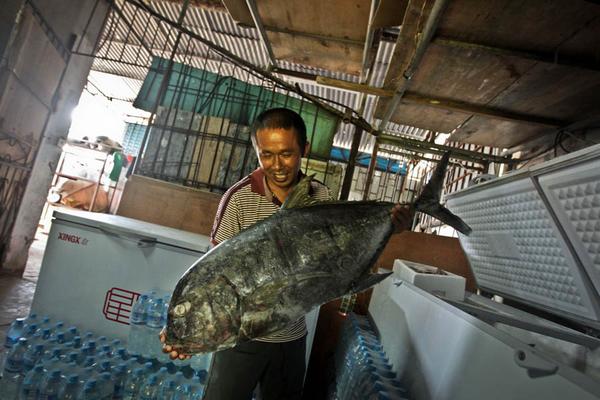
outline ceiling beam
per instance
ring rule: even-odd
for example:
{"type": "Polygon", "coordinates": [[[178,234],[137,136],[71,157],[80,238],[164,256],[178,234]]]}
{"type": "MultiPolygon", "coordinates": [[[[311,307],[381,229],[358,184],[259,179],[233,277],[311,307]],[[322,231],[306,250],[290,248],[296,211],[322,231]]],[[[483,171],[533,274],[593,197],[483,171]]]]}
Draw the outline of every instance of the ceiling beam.
{"type": "Polygon", "coordinates": [[[323,76],[319,76],[313,75],[313,79],[315,79],[317,83],[325,86],[329,86],[349,91],[356,92],[383,97],[391,97],[394,95],[394,91],[389,89],[379,88],[365,84],[361,83],[356,83],[338,79],[323,76]]]}
{"type": "Polygon", "coordinates": [[[377,130],[383,131],[399,105],[404,94],[408,88],[413,75],[415,74],[434,35],[444,10],[448,4],[448,0],[435,0],[422,32],[418,31],[422,11],[425,5],[422,0],[411,0],[408,4],[406,12],[404,16],[403,24],[394,53],[395,56],[404,50],[407,43],[418,38],[418,40],[412,52],[412,56],[408,61],[406,68],[400,75],[392,78],[394,84],[395,94],[389,102],[384,112],[377,130]]]}
{"type": "Polygon", "coordinates": [[[494,119],[553,127],[558,127],[567,125],[570,122],[533,115],[519,113],[498,108],[441,98],[431,97],[412,92],[406,92],[401,103],[420,105],[447,110],[493,118],[494,119]]]}
{"type": "MultiPolygon", "coordinates": [[[[432,43],[443,46],[485,51],[490,53],[521,58],[552,64],[591,70],[596,71],[600,71],[600,60],[596,57],[584,56],[564,55],[559,52],[545,52],[528,49],[518,49],[489,44],[480,43],[458,39],[450,37],[438,36],[432,40],[432,43]]],[[[382,31],[381,41],[395,42],[399,34],[399,29],[387,27],[382,31]]]]}
{"type": "MultiPolygon", "coordinates": [[[[570,121],[566,121],[533,115],[515,112],[493,107],[449,99],[423,95],[416,92],[406,91],[400,103],[420,105],[464,113],[473,115],[477,115],[501,120],[554,127],[558,127],[568,125],[570,121]]],[[[383,97],[393,97],[394,91],[386,89],[373,87],[368,85],[355,83],[321,76],[316,76],[316,82],[323,85],[334,87],[350,91],[357,92],[383,97]]]]}
{"type": "Polygon", "coordinates": [[[598,71],[600,71],[600,62],[596,59],[583,57],[579,57],[560,55],[559,52],[555,53],[546,53],[537,51],[514,49],[503,47],[489,45],[444,37],[437,37],[431,42],[442,46],[470,50],[476,50],[503,56],[508,56],[538,61],[545,63],[598,71]]]}
{"type": "Polygon", "coordinates": [[[364,43],[363,41],[346,38],[337,37],[306,32],[291,30],[290,29],[264,25],[265,31],[272,32],[280,33],[315,39],[321,41],[330,41],[342,43],[354,46],[358,46],[362,47],[364,43]]]}

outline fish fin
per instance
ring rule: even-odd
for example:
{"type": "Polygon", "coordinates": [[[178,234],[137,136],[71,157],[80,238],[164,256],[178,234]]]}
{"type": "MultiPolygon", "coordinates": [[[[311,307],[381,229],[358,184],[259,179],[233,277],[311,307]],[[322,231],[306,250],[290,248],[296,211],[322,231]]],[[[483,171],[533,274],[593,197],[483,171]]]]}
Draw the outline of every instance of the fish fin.
{"type": "Polygon", "coordinates": [[[303,177],[293,190],[288,196],[281,208],[289,209],[294,208],[304,207],[314,205],[319,202],[310,196],[311,181],[312,181],[315,175],[308,175],[303,177]]]}
{"type": "Polygon", "coordinates": [[[452,227],[462,233],[468,236],[472,232],[472,228],[468,225],[459,217],[454,214],[446,208],[439,204],[432,204],[416,210],[426,213],[431,216],[452,227]]]}
{"type": "Polygon", "coordinates": [[[351,294],[355,294],[365,290],[373,286],[382,281],[394,272],[388,272],[390,273],[378,274],[369,274],[363,279],[356,283],[351,289],[351,294]]]}
{"type": "Polygon", "coordinates": [[[415,202],[415,207],[418,207],[418,203],[438,203],[440,202],[446,170],[449,163],[450,152],[446,152],[439,161],[430,179],[422,190],[420,195],[415,202]]]}
{"type": "Polygon", "coordinates": [[[277,295],[281,293],[282,289],[289,286],[315,279],[322,279],[326,278],[330,279],[332,275],[330,273],[322,272],[312,272],[314,273],[299,274],[291,275],[285,278],[270,281],[256,288],[253,293],[246,297],[246,304],[252,303],[257,305],[262,304],[269,304],[277,295]]]}
{"type": "Polygon", "coordinates": [[[452,213],[451,211],[439,204],[441,197],[446,169],[449,163],[450,152],[446,152],[442,157],[433,173],[431,178],[422,191],[420,195],[414,203],[414,209],[432,216],[462,233],[468,236],[473,230],[460,218],[452,213]]]}

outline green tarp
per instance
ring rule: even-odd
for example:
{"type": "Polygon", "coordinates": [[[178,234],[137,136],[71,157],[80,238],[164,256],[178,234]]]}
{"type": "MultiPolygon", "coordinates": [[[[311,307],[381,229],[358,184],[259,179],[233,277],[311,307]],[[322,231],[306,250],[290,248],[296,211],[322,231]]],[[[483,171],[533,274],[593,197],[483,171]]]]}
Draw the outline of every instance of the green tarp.
{"type": "MultiPolygon", "coordinates": [[[[339,122],[337,117],[327,111],[312,104],[262,86],[253,85],[228,76],[223,76],[183,64],[174,63],[165,93],[159,105],[164,107],[197,113],[203,115],[226,118],[238,124],[250,126],[257,115],[264,110],[275,107],[285,107],[299,112],[306,124],[308,138],[311,143],[310,158],[329,159],[334,136],[339,122]]],[[[134,103],[135,107],[151,112],[154,108],[167,70],[168,60],[155,57],[149,72],[134,103]]]]}

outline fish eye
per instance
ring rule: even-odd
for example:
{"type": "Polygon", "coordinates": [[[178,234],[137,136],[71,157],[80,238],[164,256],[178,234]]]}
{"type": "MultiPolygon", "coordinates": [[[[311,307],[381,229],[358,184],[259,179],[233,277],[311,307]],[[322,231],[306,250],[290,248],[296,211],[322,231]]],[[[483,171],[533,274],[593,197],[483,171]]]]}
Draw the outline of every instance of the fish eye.
{"type": "Polygon", "coordinates": [[[184,302],[177,305],[173,308],[173,315],[176,317],[181,317],[185,315],[191,308],[191,304],[188,300],[184,302]]]}

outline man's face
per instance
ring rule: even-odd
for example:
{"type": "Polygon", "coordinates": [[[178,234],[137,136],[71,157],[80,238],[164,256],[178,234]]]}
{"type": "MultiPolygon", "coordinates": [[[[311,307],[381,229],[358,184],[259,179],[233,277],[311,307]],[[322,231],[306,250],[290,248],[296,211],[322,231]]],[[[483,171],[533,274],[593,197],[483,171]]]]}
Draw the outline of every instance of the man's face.
{"type": "MultiPolygon", "coordinates": [[[[280,128],[274,129],[267,128],[257,131],[256,136],[256,149],[259,162],[265,174],[268,183],[271,189],[275,190],[279,189],[287,191],[295,185],[300,168],[302,153],[296,137],[296,133],[294,129],[284,129],[280,128]]],[[[308,142],[306,147],[308,150],[308,142]]]]}

